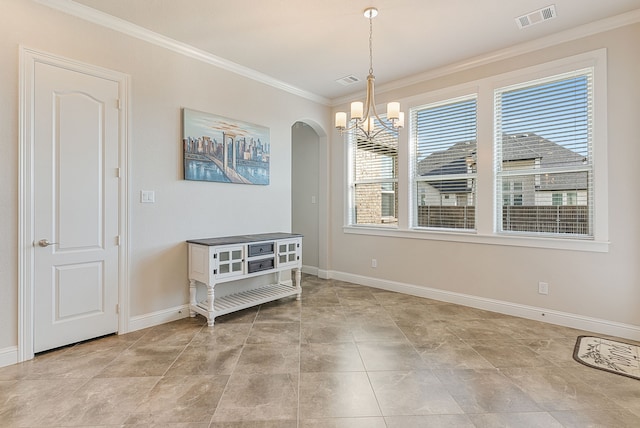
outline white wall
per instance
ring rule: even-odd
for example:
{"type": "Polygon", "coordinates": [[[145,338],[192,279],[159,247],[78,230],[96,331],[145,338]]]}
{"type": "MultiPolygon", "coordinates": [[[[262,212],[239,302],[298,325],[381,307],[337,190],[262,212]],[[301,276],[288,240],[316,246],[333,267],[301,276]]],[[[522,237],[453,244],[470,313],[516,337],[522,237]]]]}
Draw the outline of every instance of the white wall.
{"type": "MultiPolygon", "coordinates": [[[[429,80],[377,96],[380,103],[422,94],[602,48],[607,48],[608,132],[608,181],[609,251],[605,253],[491,245],[345,233],[343,226],[345,195],[345,152],[340,138],[336,133],[332,136],[331,169],[331,234],[332,276],[371,285],[408,291],[418,295],[438,297],[563,323],[598,328],[603,332],[612,331],[640,340],[640,223],[637,219],[640,208],[640,193],[634,190],[638,179],[638,160],[640,156],[640,142],[638,138],[638,120],[640,116],[640,80],[637,73],[640,68],[640,23],[619,28],[429,80]],[[548,296],[537,294],[538,281],[549,282],[550,291],[548,296]],[[371,258],[376,258],[378,267],[371,268],[371,258]]],[[[345,106],[337,106],[335,110],[344,110],[345,106]]]]}
{"type": "Polygon", "coordinates": [[[131,78],[130,131],[130,227],[131,231],[130,280],[130,313],[132,318],[180,306],[188,302],[186,239],[271,231],[291,231],[291,126],[303,116],[328,128],[328,108],[318,104],[138,40],[25,0],[2,0],[0,15],[0,189],[0,350],[0,358],[17,345],[18,313],[18,234],[18,59],[19,45],[129,74],[131,78]],[[270,186],[256,186],[184,181],[182,177],[181,107],[187,107],[269,127],[272,151],[270,186]],[[139,204],[139,193],[142,189],[155,191],[156,204],[139,204]]]}

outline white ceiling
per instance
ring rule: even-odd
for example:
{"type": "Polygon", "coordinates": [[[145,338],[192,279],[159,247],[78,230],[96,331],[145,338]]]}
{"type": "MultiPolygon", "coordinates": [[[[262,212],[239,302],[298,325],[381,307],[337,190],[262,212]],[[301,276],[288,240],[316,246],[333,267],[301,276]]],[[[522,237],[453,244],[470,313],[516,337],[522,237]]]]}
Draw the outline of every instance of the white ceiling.
{"type": "Polygon", "coordinates": [[[380,13],[373,21],[373,64],[377,85],[411,76],[453,64],[640,8],[640,0],[312,0],[74,0],[77,4],[85,5],[276,79],[294,87],[331,100],[363,90],[369,66],[368,51],[368,21],[363,15],[363,10],[371,5],[377,7],[380,13]],[[552,4],[556,6],[557,17],[521,30],[514,19],[552,4]],[[346,87],[335,82],[348,74],[356,76],[362,81],[346,87]]]}

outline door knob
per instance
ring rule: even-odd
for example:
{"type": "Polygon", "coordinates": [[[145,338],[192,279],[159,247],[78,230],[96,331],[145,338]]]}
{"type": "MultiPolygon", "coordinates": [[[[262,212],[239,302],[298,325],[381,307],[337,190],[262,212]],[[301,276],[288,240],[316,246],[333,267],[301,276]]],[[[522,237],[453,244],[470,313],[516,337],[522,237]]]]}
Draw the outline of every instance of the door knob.
{"type": "Polygon", "coordinates": [[[42,240],[38,241],[38,245],[42,247],[47,247],[51,245],[56,245],[59,243],[50,242],[46,239],[40,239],[42,240]]]}

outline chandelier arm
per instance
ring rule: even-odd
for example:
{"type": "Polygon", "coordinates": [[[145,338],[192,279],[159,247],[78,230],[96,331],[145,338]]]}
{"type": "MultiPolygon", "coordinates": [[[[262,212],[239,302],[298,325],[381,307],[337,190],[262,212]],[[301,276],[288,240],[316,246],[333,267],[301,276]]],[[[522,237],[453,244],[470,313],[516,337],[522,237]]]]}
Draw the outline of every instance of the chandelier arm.
{"type": "MultiPolygon", "coordinates": [[[[383,126],[387,130],[393,132],[398,132],[398,130],[394,128],[392,120],[391,122],[391,126],[387,125],[388,120],[386,119],[383,120],[378,114],[375,101],[374,82],[375,78],[372,74],[368,79],[367,94],[367,101],[371,103],[367,105],[367,114],[365,114],[363,120],[367,120],[369,117],[369,107],[370,107],[374,117],[378,120],[379,124],[383,126]]],[[[380,132],[378,131],[370,138],[374,138],[380,132]]]]}
{"type": "Polygon", "coordinates": [[[362,121],[364,122],[368,119],[371,110],[371,106],[374,100],[373,99],[374,82],[375,78],[372,73],[367,78],[366,94],[365,99],[364,105],[364,109],[362,121]]]}
{"type": "Polygon", "coordinates": [[[389,126],[386,122],[381,119],[376,115],[376,116],[378,119],[379,123],[382,127],[388,131],[395,133],[399,132],[398,131],[398,129],[393,126],[393,121],[391,126],[389,126]]]}
{"type": "MultiPolygon", "coordinates": [[[[366,122],[363,120],[353,119],[349,121],[350,125],[347,127],[339,129],[340,132],[343,133],[349,132],[355,130],[362,130],[362,124],[366,122]]],[[[393,132],[398,132],[398,129],[394,127],[389,127],[385,120],[381,119],[375,112],[373,117],[377,118],[379,123],[382,127],[388,131],[393,132]]],[[[363,129],[363,133],[367,134],[366,133],[363,129]]],[[[377,135],[378,131],[376,134],[377,135]]]]}
{"type": "MultiPolygon", "coordinates": [[[[379,116],[375,107],[375,105],[372,105],[372,108],[374,116],[378,121],[379,124],[385,129],[392,132],[398,132],[398,130],[397,129],[393,127],[393,121],[391,121],[391,126],[390,126],[386,123],[389,122],[387,119],[383,119],[379,116]]],[[[376,135],[380,132],[376,132],[376,134],[374,135],[376,135]]]]}
{"type": "Polygon", "coordinates": [[[367,101],[369,104],[368,109],[372,110],[375,116],[379,119],[378,114],[376,109],[375,94],[375,76],[372,74],[370,74],[367,80],[367,101]]]}
{"type": "Polygon", "coordinates": [[[376,131],[367,133],[367,139],[368,141],[372,141],[381,133],[386,130],[383,128],[378,128],[376,131]]]}
{"type": "MultiPolygon", "coordinates": [[[[387,129],[383,128],[379,128],[375,131],[366,132],[363,128],[359,127],[354,130],[355,134],[359,133],[361,138],[366,141],[372,141],[381,133],[387,129]]],[[[396,130],[392,130],[390,131],[397,132],[396,130]]],[[[356,134],[356,138],[358,137],[356,134]]]]}
{"type": "Polygon", "coordinates": [[[358,125],[357,120],[353,119],[355,120],[349,121],[351,122],[350,126],[346,127],[342,129],[339,129],[340,133],[342,134],[358,129],[358,125]]]}

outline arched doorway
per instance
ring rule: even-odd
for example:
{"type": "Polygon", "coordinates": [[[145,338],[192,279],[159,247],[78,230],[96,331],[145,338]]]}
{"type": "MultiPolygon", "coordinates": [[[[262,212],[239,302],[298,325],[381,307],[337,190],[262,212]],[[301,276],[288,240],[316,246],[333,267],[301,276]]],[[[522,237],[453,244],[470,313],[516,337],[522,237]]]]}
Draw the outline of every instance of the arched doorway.
{"type": "Polygon", "coordinates": [[[320,207],[324,205],[324,196],[321,196],[321,180],[320,161],[320,137],[313,127],[302,121],[297,121],[292,127],[292,135],[291,206],[292,232],[302,234],[304,242],[303,249],[303,272],[316,275],[321,267],[321,232],[326,234],[326,230],[322,231],[321,222],[320,207]]]}

